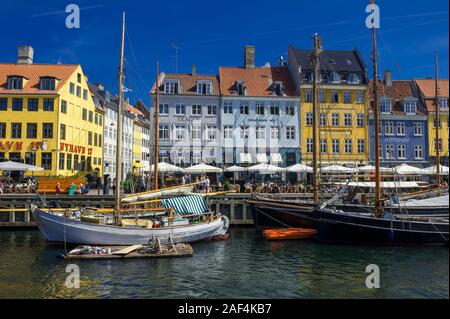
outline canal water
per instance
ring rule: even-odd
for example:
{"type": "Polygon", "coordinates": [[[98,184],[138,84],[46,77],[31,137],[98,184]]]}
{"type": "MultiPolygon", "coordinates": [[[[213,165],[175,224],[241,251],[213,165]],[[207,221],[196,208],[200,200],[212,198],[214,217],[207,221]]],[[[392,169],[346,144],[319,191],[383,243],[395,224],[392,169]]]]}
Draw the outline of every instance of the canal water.
{"type": "Polygon", "coordinates": [[[194,257],[175,259],[141,259],[90,261],[76,262],[80,269],[80,288],[67,288],[65,284],[67,275],[66,266],[72,263],[56,257],[64,251],[64,247],[46,244],[37,230],[0,230],[0,298],[449,298],[449,247],[380,247],[327,245],[304,241],[269,242],[256,235],[253,228],[232,228],[229,241],[194,243],[194,257]],[[366,289],[366,267],[370,264],[377,264],[380,270],[380,289],[366,289]]]}

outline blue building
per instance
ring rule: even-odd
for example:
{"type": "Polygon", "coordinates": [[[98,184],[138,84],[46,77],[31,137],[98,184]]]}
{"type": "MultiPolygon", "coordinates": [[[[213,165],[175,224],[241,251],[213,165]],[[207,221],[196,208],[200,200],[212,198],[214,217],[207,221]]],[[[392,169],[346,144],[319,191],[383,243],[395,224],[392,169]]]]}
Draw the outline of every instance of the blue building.
{"type": "MultiPolygon", "coordinates": [[[[399,165],[403,163],[418,167],[423,167],[428,165],[428,139],[427,114],[419,98],[412,81],[398,80],[392,80],[390,71],[385,71],[384,81],[379,81],[379,101],[380,133],[380,158],[382,166],[391,167],[399,165]]],[[[374,128],[373,113],[372,109],[373,101],[372,91],[369,90],[370,99],[369,110],[370,162],[374,163],[375,156],[374,143],[374,128]]]]}

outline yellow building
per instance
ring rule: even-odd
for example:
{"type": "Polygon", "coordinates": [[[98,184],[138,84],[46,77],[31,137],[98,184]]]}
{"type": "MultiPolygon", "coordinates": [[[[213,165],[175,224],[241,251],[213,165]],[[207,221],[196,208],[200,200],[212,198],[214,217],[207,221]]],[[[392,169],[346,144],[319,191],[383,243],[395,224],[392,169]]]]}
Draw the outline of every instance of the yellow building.
{"type": "Polygon", "coordinates": [[[144,126],[143,118],[144,114],[139,110],[127,102],[125,104],[125,109],[134,117],[133,122],[133,144],[132,148],[133,160],[133,175],[140,175],[141,171],[142,163],[142,138],[144,126]]]}
{"type": "Polygon", "coordinates": [[[33,64],[33,49],[28,46],[20,46],[17,64],[5,63],[0,64],[0,161],[9,160],[23,162],[29,164],[44,167],[44,171],[33,173],[38,176],[72,176],[78,174],[102,175],[103,150],[103,111],[96,109],[87,84],[87,80],[80,65],[48,64],[33,64]]]}
{"type": "MultiPolygon", "coordinates": [[[[431,79],[416,79],[414,81],[418,92],[421,98],[423,103],[426,107],[428,114],[428,147],[430,164],[436,164],[436,119],[435,96],[435,80],[431,79]]],[[[449,97],[449,80],[438,80],[439,104],[439,117],[440,119],[438,128],[439,140],[439,152],[441,159],[440,163],[449,166],[449,109],[448,105],[449,97]]]]}
{"type": "MultiPolygon", "coordinates": [[[[359,166],[367,164],[369,160],[368,115],[366,104],[368,82],[364,63],[356,49],[352,51],[322,51],[320,58],[320,80],[318,86],[319,134],[320,145],[318,145],[321,165],[336,164],[351,166],[359,166]]],[[[294,49],[291,45],[288,50],[289,58],[289,69],[298,93],[301,98],[300,127],[301,149],[301,158],[303,163],[311,164],[313,154],[313,110],[312,106],[313,94],[313,69],[310,60],[311,51],[294,49]]]]}

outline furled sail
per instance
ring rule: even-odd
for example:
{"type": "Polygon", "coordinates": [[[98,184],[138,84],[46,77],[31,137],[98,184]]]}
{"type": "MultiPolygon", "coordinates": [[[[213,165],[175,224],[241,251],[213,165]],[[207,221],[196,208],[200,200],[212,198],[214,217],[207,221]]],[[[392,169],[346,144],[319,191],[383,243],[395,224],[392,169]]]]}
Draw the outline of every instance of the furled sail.
{"type": "Polygon", "coordinates": [[[186,195],[192,192],[195,186],[196,185],[191,184],[187,185],[169,188],[161,189],[154,191],[132,194],[125,196],[121,199],[121,203],[130,203],[138,201],[156,199],[164,196],[173,195],[186,195]]]}

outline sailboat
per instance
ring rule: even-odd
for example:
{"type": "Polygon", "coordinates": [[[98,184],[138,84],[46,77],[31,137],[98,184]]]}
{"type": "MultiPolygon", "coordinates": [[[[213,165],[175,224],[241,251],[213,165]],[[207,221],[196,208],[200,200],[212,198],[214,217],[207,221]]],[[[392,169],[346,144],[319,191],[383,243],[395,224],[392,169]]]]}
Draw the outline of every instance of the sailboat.
{"type": "MultiPolygon", "coordinates": [[[[120,188],[122,174],[121,170],[122,116],[124,102],[123,95],[123,87],[124,77],[123,72],[124,56],[125,14],[123,12],[119,76],[117,128],[116,179],[115,205],[112,218],[94,210],[82,209],[63,212],[49,208],[38,208],[35,204],[31,206],[33,217],[41,233],[47,241],[91,245],[125,245],[146,244],[153,240],[158,240],[161,244],[172,243],[185,243],[209,239],[215,236],[225,235],[229,226],[229,220],[226,216],[211,211],[206,204],[205,196],[193,192],[198,183],[162,189],[158,189],[158,125],[155,123],[155,142],[154,189],[146,192],[125,195],[121,195],[120,188]],[[153,219],[142,219],[138,218],[137,212],[153,212],[153,219]],[[136,215],[136,219],[121,219],[124,212],[129,213],[133,211],[136,215]],[[166,196],[173,196],[165,199],[159,199],[166,196]]],[[[156,109],[155,116],[157,122],[158,110],[158,88],[157,88],[155,105],[156,109]]],[[[157,69],[156,82],[158,84],[159,76],[157,69]]]]}
{"type": "MultiPolygon", "coordinates": [[[[448,217],[440,219],[434,218],[430,218],[418,221],[412,218],[398,218],[383,207],[386,199],[382,197],[381,189],[379,145],[379,118],[377,61],[376,30],[374,22],[372,22],[373,64],[373,83],[374,102],[373,111],[375,131],[374,137],[375,141],[375,182],[376,186],[374,212],[368,216],[353,213],[343,210],[332,209],[324,207],[319,207],[314,211],[317,221],[317,240],[324,242],[366,243],[397,244],[448,244],[449,240],[449,222],[448,217]]],[[[374,0],[371,0],[372,13],[374,9],[374,0]]]]}

